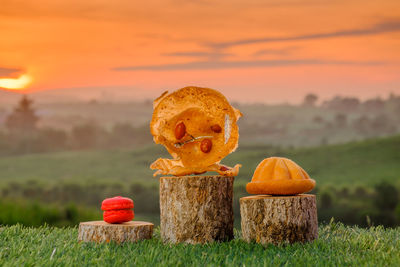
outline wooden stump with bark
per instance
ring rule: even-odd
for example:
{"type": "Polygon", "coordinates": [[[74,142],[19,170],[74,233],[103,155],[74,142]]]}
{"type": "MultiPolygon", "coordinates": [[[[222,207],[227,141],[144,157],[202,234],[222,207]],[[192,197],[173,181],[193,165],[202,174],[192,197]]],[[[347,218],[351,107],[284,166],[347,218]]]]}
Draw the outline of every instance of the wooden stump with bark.
{"type": "Polygon", "coordinates": [[[103,221],[92,221],[88,222],[84,222],[80,223],[79,227],[78,236],[78,241],[89,242],[108,242],[113,241],[117,243],[128,242],[134,242],[145,239],[151,239],[153,232],[154,224],[148,222],[136,221],[132,221],[119,224],[110,224],[103,221]]]}
{"type": "Polygon", "coordinates": [[[225,241],[233,238],[233,189],[234,177],[220,176],[196,176],[160,177],[160,215],[161,237],[164,242],[177,243],[183,242],[192,244],[212,242],[213,241],[225,241]]]}
{"type": "Polygon", "coordinates": [[[270,243],[275,244],[302,242],[309,242],[318,238],[318,228],[316,200],[314,195],[304,194],[290,196],[280,196],[258,195],[240,198],[241,224],[243,239],[248,242],[254,241],[261,244],[266,245],[270,243]]]}

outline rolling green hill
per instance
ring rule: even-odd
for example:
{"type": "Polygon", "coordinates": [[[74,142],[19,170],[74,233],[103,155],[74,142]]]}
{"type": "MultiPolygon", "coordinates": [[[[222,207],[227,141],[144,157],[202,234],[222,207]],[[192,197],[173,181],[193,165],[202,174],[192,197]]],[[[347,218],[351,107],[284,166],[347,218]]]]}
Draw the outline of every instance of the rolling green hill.
{"type": "MultiPolygon", "coordinates": [[[[228,156],[223,162],[231,166],[238,162],[243,165],[236,180],[236,186],[243,185],[249,181],[257,164],[266,157],[275,156],[281,156],[291,158],[301,166],[317,181],[317,185],[332,185],[336,186],[351,185],[362,185],[371,186],[380,181],[385,180],[400,186],[400,135],[388,138],[377,139],[338,145],[331,145],[305,149],[280,149],[269,146],[241,145],[236,152],[228,156]]],[[[138,182],[149,185],[157,185],[158,180],[152,177],[152,172],[149,168],[150,163],[159,157],[169,157],[161,146],[154,145],[135,150],[80,151],[43,154],[36,154],[8,157],[0,157],[0,185],[12,182],[19,182],[23,183],[34,180],[44,185],[52,185],[62,183],[77,183],[81,184],[102,183],[127,183],[138,182]]]]}
{"type": "MultiPolygon", "coordinates": [[[[4,210],[0,219],[0,224],[8,224],[23,223],[27,225],[39,225],[44,222],[54,225],[74,225],[86,217],[100,218],[99,204],[104,198],[119,195],[131,197],[135,202],[135,212],[140,216],[147,216],[157,223],[159,214],[158,197],[158,179],[152,177],[153,172],[149,168],[150,163],[159,157],[169,157],[161,146],[154,145],[134,150],[117,150],[83,151],[28,155],[9,157],[0,157],[0,205],[4,210]],[[31,222],[28,211],[33,208],[37,220],[31,222]]],[[[396,187],[400,189],[400,135],[388,138],[376,139],[339,145],[334,145],[303,149],[281,149],[269,146],[241,145],[239,149],[223,161],[230,166],[240,162],[243,166],[235,182],[234,210],[237,217],[235,226],[239,228],[239,198],[246,195],[245,184],[250,181],[254,170],[259,162],[266,157],[275,156],[284,156],[292,159],[302,166],[317,182],[316,186],[319,220],[327,222],[333,217],[347,224],[396,226],[400,221],[400,204],[396,187]],[[380,184],[384,181],[389,183],[380,184]]]]}

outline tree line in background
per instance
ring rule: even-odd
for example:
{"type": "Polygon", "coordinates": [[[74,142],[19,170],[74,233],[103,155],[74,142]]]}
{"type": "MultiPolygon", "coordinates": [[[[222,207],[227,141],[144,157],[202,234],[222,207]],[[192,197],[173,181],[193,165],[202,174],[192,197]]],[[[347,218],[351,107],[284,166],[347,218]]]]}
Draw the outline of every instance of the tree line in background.
{"type": "Polygon", "coordinates": [[[12,155],[58,151],[88,149],[134,147],[151,143],[152,139],[148,127],[134,127],[127,123],[122,123],[116,124],[112,129],[107,130],[95,122],[88,123],[74,126],[69,132],[60,129],[48,128],[40,128],[37,126],[40,118],[36,114],[33,104],[33,101],[26,96],[23,97],[11,114],[5,120],[6,130],[0,133],[0,155],[12,155]]]}
{"type": "Polygon", "coordinates": [[[318,96],[314,94],[307,94],[301,105],[296,106],[290,105],[278,105],[274,106],[260,105],[255,105],[254,110],[250,109],[246,112],[244,117],[239,121],[241,141],[255,140],[259,143],[266,139],[268,143],[286,147],[295,146],[314,146],[354,141],[368,138],[388,136],[400,133],[400,96],[392,94],[386,99],[379,98],[375,98],[362,101],[357,98],[336,96],[329,100],[318,103],[318,96]]]}
{"type": "MultiPolygon", "coordinates": [[[[400,97],[392,94],[386,99],[376,98],[367,100],[363,102],[356,98],[346,97],[335,97],[317,106],[318,96],[314,94],[308,94],[301,105],[295,108],[301,111],[312,110],[306,122],[302,121],[296,117],[297,110],[291,111],[291,113],[271,116],[266,115],[262,122],[258,119],[250,118],[261,112],[268,112],[268,110],[258,109],[245,118],[239,120],[240,133],[242,142],[268,142],[279,146],[283,146],[297,138],[302,145],[324,145],[330,143],[330,139],[346,135],[361,138],[366,138],[392,135],[400,132],[400,97]],[[324,110],[329,112],[329,116],[325,114],[324,110]]],[[[135,128],[131,123],[115,123],[112,128],[107,128],[98,121],[91,121],[74,125],[69,130],[65,130],[48,127],[38,127],[41,118],[37,115],[33,101],[24,95],[12,112],[6,116],[3,129],[0,133],[0,156],[71,150],[89,149],[132,148],[153,142],[147,124],[135,128]]]]}
{"type": "MultiPolygon", "coordinates": [[[[322,108],[337,111],[337,112],[332,121],[325,121],[322,116],[317,115],[313,117],[313,121],[318,124],[325,124],[328,128],[338,127],[336,128],[352,127],[359,134],[365,137],[370,137],[379,136],[379,134],[394,134],[398,129],[397,125],[400,123],[400,97],[390,93],[389,99],[376,98],[368,99],[363,102],[357,98],[353,97],[343,97],[337,96],[329,100],[323,102],[320,106],[322,108]],[[358,117],[354,118],[350,121],[348,114],[354,114],[357,113],[363,113],[358,117]]],[[[303,101],[303,106],[310,107],[315,107],[318,99],[318,96],[314,94],[307,94],[303,101]]]]}

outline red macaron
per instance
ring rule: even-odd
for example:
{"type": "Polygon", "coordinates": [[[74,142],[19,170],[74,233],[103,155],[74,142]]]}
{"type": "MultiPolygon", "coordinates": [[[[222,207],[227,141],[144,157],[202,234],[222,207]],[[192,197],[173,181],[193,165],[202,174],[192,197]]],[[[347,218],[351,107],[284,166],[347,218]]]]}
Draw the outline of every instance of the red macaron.
{"type": "Polygon", "coordinates": [[[110,223],[121,223],[131,221],[134,217],[134,213],[133,211],[134,205],[132,200],[128,198],[117,196],[118,197],[109,198],[105,199],[102,203],[101,209],[104,211],[103,216],[103,221],[110,223]]]}

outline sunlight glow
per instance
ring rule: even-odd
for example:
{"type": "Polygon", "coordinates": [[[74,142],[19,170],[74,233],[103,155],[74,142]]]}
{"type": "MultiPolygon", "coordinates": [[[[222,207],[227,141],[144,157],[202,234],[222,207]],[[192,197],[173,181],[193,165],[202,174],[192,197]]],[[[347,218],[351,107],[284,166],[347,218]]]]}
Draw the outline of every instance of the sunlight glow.
{"type": "Polygon", "coordinates": [[[29,76],[25,74],[16,79],[8,78],[0,78],[0,88],[10,89],[15,90],[21,90],[25,88],[32,80],[33,79],[29,76]]]}

